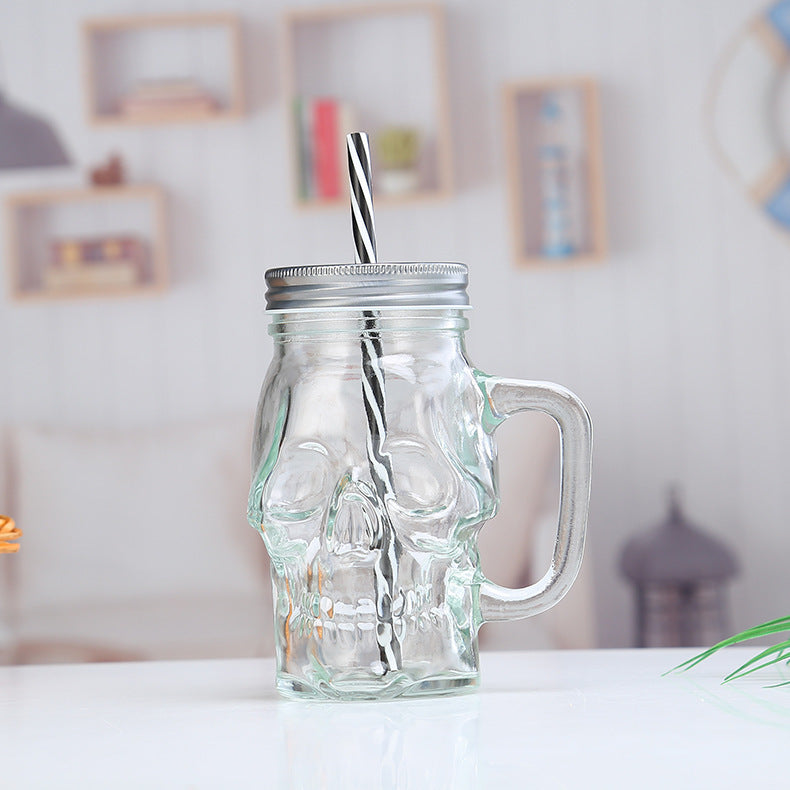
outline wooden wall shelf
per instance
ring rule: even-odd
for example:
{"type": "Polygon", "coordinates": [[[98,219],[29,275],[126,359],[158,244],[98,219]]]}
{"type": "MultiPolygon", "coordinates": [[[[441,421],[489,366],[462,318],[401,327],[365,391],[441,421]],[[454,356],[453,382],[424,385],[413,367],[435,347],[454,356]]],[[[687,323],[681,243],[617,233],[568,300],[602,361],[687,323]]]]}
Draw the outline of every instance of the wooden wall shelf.
{"type": "Polygon", "coordinates": [[[607,253],[603,167],[597,82],[587,77],[522,81],[506,84],[503,91],[504,117],[514,256],[518,264],[526,266],[576,264],[601,261],[607,253]]]}
{"type": "Polygon", "coordinates": [[[226,13],[196,13],[188,14],[125,16],[89,19],[83,23],[84,87],[88,121],[94,125],[128,125],[213,122],[240,118],[244,111],[244,97],[241,46],[241,20],[237,15],[226,13]]]}
{"type": "Polygon", "coordinates": [[[452,158],[444,10],[438,3],[407,2],[324,7],[289,11],[283,18],[283,92],[291,150],[294,202],[298,209],[346,206],[348,190],[343,139],[347,131],[364,130],[370,133],[376,207],[450,198],[453,190],[452,158]],[[341,153],[332,165],[328,188],[312,155],[316,100],[328,100],[339,107],[330,148],[341,153]],[[381,152],[382,132],[398,128],[414,130],[419,135],[418,162],[402,180],[403,169],[385,168],[381,152]]]}
{"type": "Polygon", "coordinates": [[[165,290],[168,280],[168,268],[164,194],[160,187],[152,185],[126,185],[114,187],[58,189],[12,194],[5,197],[8,279],[11,298],[20,301],[149,295],[165,290]],[[66,257],[61,257],[64,244],[68,248],[66,257]],[[98,257],[94,259],[94,249],[99,247],[98,257]]]}

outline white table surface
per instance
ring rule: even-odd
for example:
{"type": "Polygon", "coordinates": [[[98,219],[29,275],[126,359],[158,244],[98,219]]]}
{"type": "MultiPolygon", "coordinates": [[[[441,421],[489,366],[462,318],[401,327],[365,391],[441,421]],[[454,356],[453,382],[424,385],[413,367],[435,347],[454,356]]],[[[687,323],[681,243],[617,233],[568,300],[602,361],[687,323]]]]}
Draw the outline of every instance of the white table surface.
{"type": "Polygon", "coordinates": [[[282,700],[274,693],[272,660],[245,660],[22,667],[0,668],[0,787],[5,788],[360,788],[597,788],[790,788],[790,687],[767,689],[766,684],[790,677],[789,670],[774,670],[722,687],[722,675],[756,652],[747,648],[727,651],[683,675],[660,678],[660,673],[690,655],[690,650],[575,651],[483,654],[481,691],[462,697],[376,703],[302,703],[282,700]]]}

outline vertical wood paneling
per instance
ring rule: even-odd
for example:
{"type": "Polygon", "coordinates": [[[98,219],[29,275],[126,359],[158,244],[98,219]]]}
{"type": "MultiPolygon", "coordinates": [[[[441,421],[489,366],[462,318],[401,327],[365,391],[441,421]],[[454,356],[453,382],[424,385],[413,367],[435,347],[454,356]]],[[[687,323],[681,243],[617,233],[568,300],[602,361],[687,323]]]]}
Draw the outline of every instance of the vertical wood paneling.
{"type": "MultiPolygon", "coordinates": [[[[378,219],[380,249],[394,259],[461,259],[470,264],[474,305],[469,345],[475,364],[501,374],[558,380],[577,390],[591,409],[597,434],[589,551],[595,570],[601,643],[611,646],[630,642],[630,600],[616,567],[619,546],[634,531],[660,518],[666,484],[680,480],[692,516],[730,541],[741,553],[745,572],[733,599],[737,626],[776,615],[789,598],[784,492],[789,468],[784,451],[790,440],[790,246],[719,171],[706,145],[701,118],[704,94],[714,62],[735,30],[760,7],[760,1],[538,0],[483,5],[470,0],[447,0],[449,52],[458,192],[451,202],[381,210],[378,219]],[[612,254],[608,265],[586,269],[516,270],[510,259],[500,96],[502,81],[557,73],[590,73],[601,81],[605,164],[612,254]]],[[[278,20],[286,0],[264,4],[251,0],[171,0],[164,9],[158,0],[32,0],[0,4],[0,48],[4,89],[55,119],[82,171],[116,149],[125,156],[131,178],[161,182],[169,193],[174,287],[160,299],[23,306],[0,301],[0,421],[135,425],[251,408],[271,351],[262,310],[262,272],[268,266],[348,259],[351,249],[346,211],[295,213],[291,204],[288,150],[278,86],[278,20]],[[91,129],[85,125],[80,84],[79,21],[87,15],[216,9],[241,12],[245,20],[245,63],[251,111],[240,124],[150,128],[91,129]]],[[[0,178],[0,192],[50,182],[47,173],[0,178]]],[[[521,526],[498,524],[499,535],[521,526]]]]}

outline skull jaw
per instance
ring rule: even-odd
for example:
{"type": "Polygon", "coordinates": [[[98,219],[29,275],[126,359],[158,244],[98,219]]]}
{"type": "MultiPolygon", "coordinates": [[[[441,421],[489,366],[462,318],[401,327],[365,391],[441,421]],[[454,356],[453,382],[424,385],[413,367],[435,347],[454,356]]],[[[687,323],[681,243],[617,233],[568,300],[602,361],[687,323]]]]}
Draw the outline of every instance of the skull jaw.
{"type": "Polygon", "coordinates": [[[406,551],[401,557],[397,595],[392,604],[392,624],[401,652],[400,664],[394,669],[381,660],[380,625],[373,596],[374,550],[365,561],[328,553],[306,566],[304,562],[289,562],[272,567],[275,608],[278,691],[289,697],[351,700],[460,693],[475,688],[479,682],[477,594],[478,581],[472,556],[460,561],[406,551]]]}

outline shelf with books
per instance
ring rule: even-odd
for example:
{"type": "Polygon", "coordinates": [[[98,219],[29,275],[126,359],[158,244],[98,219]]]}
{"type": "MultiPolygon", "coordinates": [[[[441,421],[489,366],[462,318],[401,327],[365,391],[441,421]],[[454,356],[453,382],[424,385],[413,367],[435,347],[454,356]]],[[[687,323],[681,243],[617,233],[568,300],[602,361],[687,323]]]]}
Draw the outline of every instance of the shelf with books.
{"type": "Polygon", "coordinates": [[[357,129],[370,132],[376,206],[449,198],[452,192],[452,159],[443,8],[436,3],[401,3],[338,6],[290,11],[284,16],[284,93],[288,122],[288,137],[292,145],[294,199],[298,208],[325,208],[346,204],[348,190],[344,134],[357,129]]]}
{"type": "Polygon", "coordinates": [[[161,292],[167,286],[168,272],[164,193],[157,185],[125,185],[109,187],[62,189],[13,194],[6,196],[6,254],[10,295],[17,301],[146,295],[161,292]]]}
{"type": "Polygon", "coordinates": [[[528,266],[539,265],[553,266],[601,261],[607,253],[603,168],[597,83],[592,78],[581,77],[525,81],[507,84],[504,88],[504,113],[514,252],[517,263],[528,266]]]}
{"type": "Polygon", "coordinates": [[[219,121],[241,117],[244,109],[241,45],[241,19],[231,13],[195,13],[147,16],[125,16],[88,19],[83,24],[83,41],[86,107],[89,122],[95,125],[194,123],[219,121]]]}

